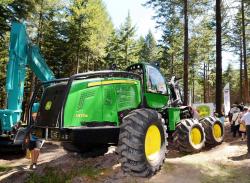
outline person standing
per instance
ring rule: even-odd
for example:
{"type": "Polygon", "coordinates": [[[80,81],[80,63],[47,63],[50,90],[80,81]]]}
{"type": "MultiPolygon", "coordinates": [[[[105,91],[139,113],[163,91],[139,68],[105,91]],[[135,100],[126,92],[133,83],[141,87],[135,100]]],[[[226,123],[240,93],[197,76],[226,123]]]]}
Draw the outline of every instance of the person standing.
{"type": "Polygon", "coordinates": [[[247,107],[244,107],[242,112],[240,114],[240,126],[239,130],[241,134],[241,140],[244,140],[246,137],[246,126],[244,122],[242,121],[242,117],[247,113],[248,109],[247,107]]]}
{"type": "Polygon", "coordinates": [[[245,123],[246,127],[247,144],[248,151],[247,153],[247,157],[250,158],[250,108],[249,106],[247,113],[243,116],[241,121],[243,121],[245,123]]]}
{"type": "Polygon", "coordinates": [[[237,132],[238,133],[240,137],[239,127],[240,127],[239,119],[240,117],[240,108],[238,106],[234,104],[230,110],[229,115],[229,119],[231,126],[231,130],[233,133],[233,137],[236,137],[237,132]]]}
{"type": "Polygon", "coordinates": [[[30,169],[36,169],[38,158],[40,153],[40,149],[41,149],[45,141],[45,140],[37,138],[32,132],[32,126],[30,127],[28,127],[28,132],[26,137],[24,141],[24,148],[27,148],[26,153],[28,152],[30,153],[30,157],[31,161],[30,169]]]}

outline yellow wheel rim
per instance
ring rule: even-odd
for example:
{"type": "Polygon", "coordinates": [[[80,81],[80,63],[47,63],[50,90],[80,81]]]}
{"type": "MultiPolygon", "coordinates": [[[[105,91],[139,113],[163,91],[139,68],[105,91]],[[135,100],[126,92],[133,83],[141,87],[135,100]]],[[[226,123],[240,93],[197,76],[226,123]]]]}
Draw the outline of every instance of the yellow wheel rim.
{"type": "Polygon", "coordinates": [[[213,133],[216,139],[217,138],[221,138],[222,136],[222,130],[220,125],[219,124],[215,124],[213,127],[213,133]]]}
{"type": "Polygon", "coordinates": [[[146,133],[145,142],[145,150],[146,158],[151,161],[155,160],[158,156],[157,156],[160,151],[161,147],[161,135],[159,130],[157,126],[153,125],[151,125],[148,129],[146,133]]]}
{"type": "Polygon", "coordinates": [[[201,131],[197,128],[196,127],[192,129],[191,132],[191,139],[192,143],[196,145],[201,143],[202,137],[201,131]]]}

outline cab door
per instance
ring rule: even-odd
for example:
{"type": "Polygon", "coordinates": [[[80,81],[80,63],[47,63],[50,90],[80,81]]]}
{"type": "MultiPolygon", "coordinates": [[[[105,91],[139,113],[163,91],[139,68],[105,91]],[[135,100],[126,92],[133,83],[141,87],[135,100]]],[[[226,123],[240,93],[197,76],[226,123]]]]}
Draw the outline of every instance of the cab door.
{"type": "Polygon", "coordinates": [[[168,101],[168,92],[165,79],[158,69],[150,65],[145,65],[145,69],[144,67],[146,73],[144,77],[145,85],[145,94],[146,103],[149,108],[152,108],[157,109],[162,108],[167,105],[168,101]]]}

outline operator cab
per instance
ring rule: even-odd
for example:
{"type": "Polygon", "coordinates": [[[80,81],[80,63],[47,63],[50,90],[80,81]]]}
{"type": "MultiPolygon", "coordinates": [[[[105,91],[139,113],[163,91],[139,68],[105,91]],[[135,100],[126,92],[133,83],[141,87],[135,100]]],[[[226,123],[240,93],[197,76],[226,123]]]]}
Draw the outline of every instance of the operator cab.
{"type": "Polygon", "coordinates": [[[126,69],[128,72],[132,72],[137,74],[141,76],[142,80],[143,89],[145,102],[145,107],[147,107],[155,109],[160,109],[168,105],[168,92],[165,78],[163,76],[159,70],[158,68],[153,65],[144,63],[139,63],[130,66],[126,69]]]}

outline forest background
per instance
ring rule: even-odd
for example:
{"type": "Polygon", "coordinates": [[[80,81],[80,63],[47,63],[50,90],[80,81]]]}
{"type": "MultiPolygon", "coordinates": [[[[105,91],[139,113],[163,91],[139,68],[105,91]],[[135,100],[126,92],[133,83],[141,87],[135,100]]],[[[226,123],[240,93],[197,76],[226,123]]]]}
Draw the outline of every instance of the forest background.
{"type": "MultiPolygon", "coordinates": [[[[158,62],[165,77],[170,80],[172,76],[183,78],[183,74],[188,73],[187,77],[179,81],[182,86],[186,79],[188,83],[188,92],[192,97],[192,103],[205,102],[214,102],[216,89],[216,5],[214,0],[145,0],[142,6],[153,9],[155,13],[153,19],[156,23],[156,29],[163,33],[157,41],[149,29],[147,36],[138,36],[137,29],[129,12],[119,27],[115,29],[105,4],[102,0],[0,0],[0,108],[5,107],[5,100],[6,96],[4,87],[6,75],[6,65],[8,61],[8,52],[11,22],[16,21],[25,22],[31,41],[39,46],[42,54],[57,78],[68,77],[75,73],[108,69],[112,64],[116,64],[118,69],[125,69],[128,65],[139,62],[158,62]],[[185,70],[184,64],[188,65],[185,70]]],[[[232,52],[235,57],[222,74],[222,89],[226,83],[230,82],[231,102],[249,102],[249,78],[250,67],[246,66],[250,63],[250,2],[245,0],[222,0],[220,7],[221,12],[222,42],[222,50],[227,53],[232,52]]],[[[27,99],[34,88],[36,80],[32,72],[28,70],[27,78],[25,84],[25,99],[27,99]]]]}

